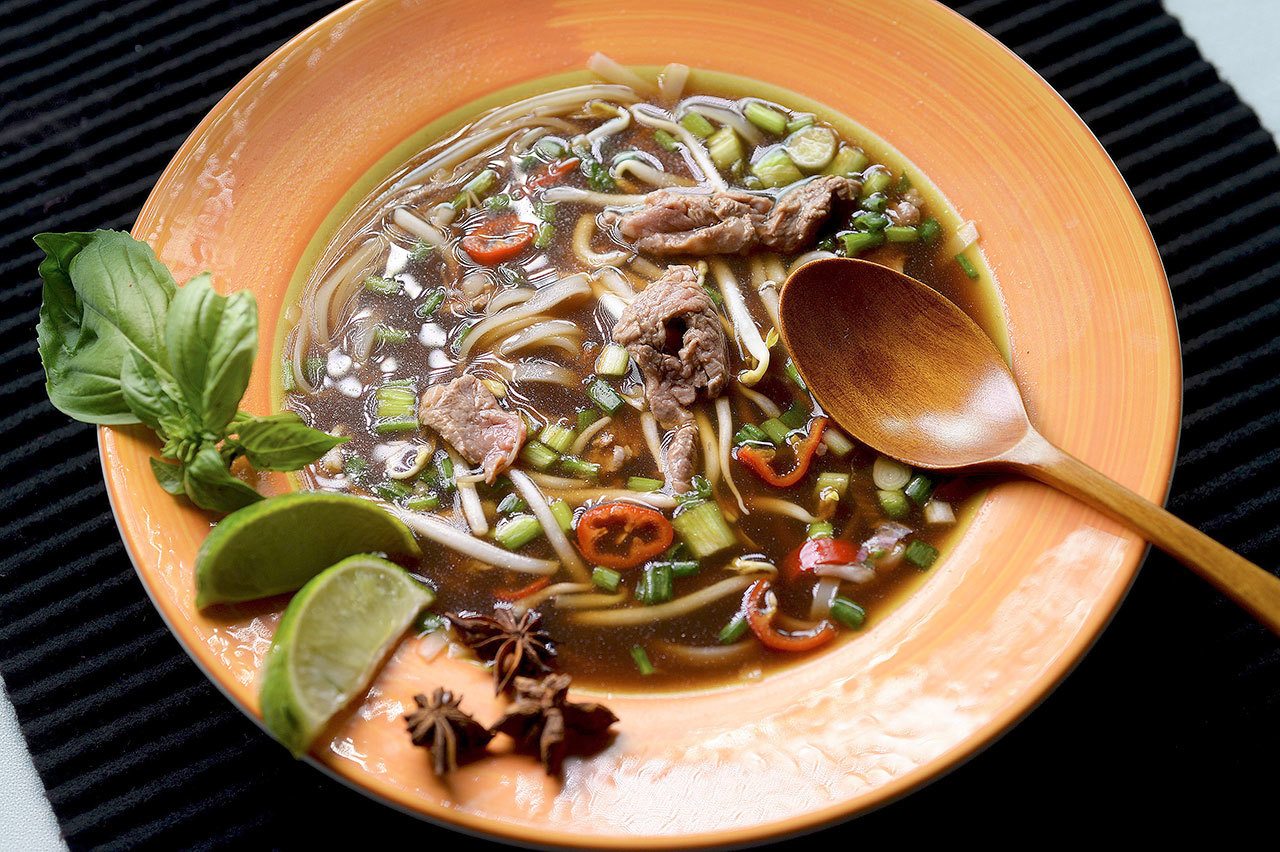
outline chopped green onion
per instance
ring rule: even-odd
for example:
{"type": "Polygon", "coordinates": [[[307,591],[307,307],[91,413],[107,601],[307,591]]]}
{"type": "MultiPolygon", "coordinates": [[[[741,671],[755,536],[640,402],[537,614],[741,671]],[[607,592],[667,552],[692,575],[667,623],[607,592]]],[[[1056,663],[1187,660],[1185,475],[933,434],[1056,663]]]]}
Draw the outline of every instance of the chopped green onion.
{"type": "Polygon", "coordinates": [[[635,586],[635,597],[638,602],[645,605],[654,605],[671,600],[674,594],[672,573],[670,563],[659,563],[648,564],[635,586]]]}
{"type": "Polygon", "coordinates": [[[588,386],[587,393],[594,404],[603,412],[610,415],[616,414],[626,403],[624,399],[609,385],[598,378],[588,386]]]}
{"type": "Polygon", "coordinates": [[[787,133],[793,133],[798,130],[814,125],[816,122],[816,117],[812,115],[802,115],[788,122],[785,129],[787,133]]]}
{"type": "Polygon", "coordinates": [[[735,446],[754,443],[761,443],[770,441],[770,437],[759,427],[754,424],[745,423],[734,436],[733,441],[735,446]]]}
{"type": "Polygon", "coordinates": [[[659,128],[654,134],[654,138],[658,145],[665,150],[674,152],[678,149],[679,143],[677,139],[668,132],[659,128]]]}
{"type": "Polygon", "coordinates": [[[381,276],[368,276],[364,282],[364,288],[368,291],[380,295],[388,296],[398,294],[401,289],[401,285],[398,280],[381,276]]]}
{"type": "Polygon", "coordinates": [[[495,529],[495,540],[506,549],[514,551],[538,537],[543,531],[536,517],[526,514],[522,514],[502,520],[495,529]]]}
{"type": "Polygon", "coordinates": [[[574,517],[573,511],[566,501],[562,499],[555,499],[550,502],[549,507],[561,530],[566,533],[572,530],[574,517]]]}
{"type": "Polygon", "coordinates": [[[979,271],[965,255],[962,253],[956,255],[955,259],[961,268],[970,279],[979,279],[979,271]]]}
{"type": "Polygon", "coordinates": [[[535,151],[549,160],[554,160],[559,158],[565,154],[565,148],[558,142],[552,139],[545,138],[539,140],[534,146],[535,151]]]}
{"type": "Polygon", "coordinates": [[[540,441],[534,440],[528,442],[521,454],[521,459],[537,470],[545,470],[559,458],[559,453],[540,441]]]}
{"type": "Polygon", "coordinates": [[[436,250],[434,246],[419,239],[415,244],[409,255],[409,261],[418,262],[423,260],[432,254],[436,250]]]}
{"type": "Polygon", "coordinates": [[[934,547],[926,542],[916,539],[909,543],[904,554],[904,559],[911,564],[921,569],[926,569],[932,566],[938,557],[939,551],[934,547]]]}
{"type": "Polygon", "coordinates": [[[445,297],[445,292],[444,288],[438,287],[428,291],[425,299],[416,307],[414,312],[417,317],[424,319],[434,314],[443,302],[445,297]]]}
{"type": "Polygon", "coordinates": [[[883,213],[887,209],[888,203],[888,196],[881,192],[877,192],[862,200],[861,207],[866,210],[879,213],[883,213]]]}
{"type": "Polygon", "coordinates": [[[555,226],[549,222],[544,221],[539,223],[533,244],[536,249],[545,249],[550,246],[554,238],[555,232],[555,226]]]}
{"type": "Polygon", "coordinates": [[[800,390],[804,391],[808,390],[807,386],[794,363],[789,358],[784,367],[784,373],[800,390]]]}
{"type": "Polygon", "coordinates": [[[397,480],[389,480],[373,485],[371,490],[380,497],[389,502],[395,502],[413,495],[413,489],[409,486],[402,482],[397,480]]]}
{"type": "Polygon", "coordinates": [[[705,139],[710,136],[715,132],[715,128],[705,117],[698,113],[693,111],[689,111],[679,120],[680,124],[697,137],[705,139]]]}
{"type": "Polygon", "coordinates": [[[700,474],[695,474],[691,480],[691,494],[698,499],[709,500],[713,497],[713,488],[711,484],[705,477],[700,474]]]}
{"type": "Polygon", "coordinates": [[[771,442],[776,445],[780,445],[784,444],[787,436],[792,430],[778,418],[771,418],[761,424],[760,428],[771,442]]]}
{"type": "Polygon", "coordinates": [[[588,426],[597,421],[602,416],[597,409],[591,407],[581,409],[577,413],[577,431],[580,433],[588,426]]]}
{"type": "Polygon", "coordinates": [[[852,221],[853,226],[863,231],[883,231],[890,223],[889,218],[882,213],[868,211],[855,216],[852,221]]]}
{"type": "Polygon", "coordinates": [[[862,627],[866,618],[866,613],[864,609],[850,599],[837,595],[831,600],[830,613],[831,617],[844,626],[851,629],[858,629],[862,627]]]}
{"type": "Polygon", "coordinates": [[[746,619],[742,614],[736,614],[720,631],[718,635],[718,642],[723,645],[728,645],[733,644],[741,640],[750,628],[746,619]]]}
{"type": "Polygon", "coordinates": [[[736,164],[745,158],[745,152],[739,138],[733,128],[726,126],[714,132],[707,140],[708,152],[718,169],[728,171],[736,164]]]}
{"type": "Polygon", "coordinates": [[[762,183],[765,187],[776,188],[786,186],[802,179],[803,175],[783,148],[779,147],[774,149],[752,165],[752,172],[762,183]]]}
{"type": "Polygon", "coordinates": [[[823,493],[833,492],[837,499],[847,493],[850,482],[850,477],[848,473],[828,471],[818,474],[815,489],[821,500],[823,493]]]}
{"type": "Polygon", "coordinates": [[[599,476],[600,468],[599,464],[585,461],[574,456],[567,455],[560,458],[560,466],[563,471],[571,476],[590,479],[594,479],[599,476]]]}
{"type": "Polygon", "coordinates": [[[795,403],[784,412],[778,418],[782,423],[792,430],[801,429],[807,424],[811,412],[809,408],[799,403],[795,403]]]}
{"type": "Polygon", "coordinates": [[[374,429],[377,434],[385,435],[417,430],[420,425],[416,416],[408,416],[406,417],[383,419],[376,422],[374,429]]]}
{"type": "Polygon", "coordinates": [[[752,102],[747,104],[743,111],[744,117],[759,128],[775,135],[781,135],[786,132],[788,118],[782,113],[777,111],[762,103],[752,102]]]}
{"type": "Polygon", "coordinates": [[[452,491],[455,487],[453,461],[445,450],[438,450],[433,461],[436,469],[435,482],[437,487],[446,491],[452,491]]]}
{"type": "Polygon", "coordinates": [[[919,226],[919,235],[922,242],[931,243],[937,238],[942,228],[935,218],[928,218],[919,226]]]}
{"type": "Polygon", "coordinates": [[[479,320],[469,320],[463,322],[456,326],[453,332],[454,336],[451,343],[451,347],[454,353],[458,353],[463,342],[474,326],[478,324],[479,320]]]}
{"type": "Polygon", "coordinates": [[[640,645],[636,645],[631,648],[630,652],[636,667],[642,676],[648,676],[653,674],[655,670],[644,648],[640,645]]]}
{"type": "Polygon", "coordinates": [[[886,240],[890,243],[898,243],[915,242],[919,240],[919,232],[917,228],[910,226],[889,226],[884,229],[886,240]]]}
{"type": "Polygon", "coordinates": [[[626,486],[628,490],[640,492],[651,492],[660,490],[664,484],[662,480],[644,477],[632,476],[627,479],[626,486]]]}
{"type": "Polygon", "coordinates": [[[933,490],[933,482],[926,476],[919,474],[911,479],[904,489],[904,494],[918,505],[922,506],[928,502],[933,490]]]}
{"type": "Polygon", "coordinates": [[[853,443],[839,430],[828,425],[823,434],[823,441],[827,448],[839,458],[843,458],[849,455],[854,448],[853,443]]]}
{"type": "Polygon", "coordinates": [[[877,167],[865,175],[860,197],[865,199],[876,193],[886,191],[892,182],[892,174],[882,167],[877,167]]]}
{"type": "Polygon", "coordinates": [[[596,361],[595,370],[599,375],[611,377],[620,377],[626,374],[629,366],[629,354],[625,348],[612,342],[603,347],[596,361]]]}
{"type": "Polygon", "coordinates": [[[326,360],[321,357],[313,356],[307,358],[304,363],[304,375],[312,385],[319,385],[323,380],[326,369],[326,360]]]}
{"type": "Polygon", "coordinates": [[[834,527],[829,521],[815,521],[808,525],[806,536],[809,539],[825,539],[834,537],[834,527]]]}
{"type": "Polygon", "coordinates": [[[874,231],[872,232],[849,232],[841,235],[846,256],[855,256],[864,250],[882,245],[886,241],[883,232],[874,231]]]}
{"type": "Polygon", "coordinates": [[[441,500],[436,494],[428,492],[423,494],[416,495],[407,500],[405,504],[406,508],[416,511],[432,511],[441,507],[441,500]]]}
{"type": "Polygon", "coordinates": [[[486,208],[492,210],[503,210],[510,206],[511,200],[511,196],[506,193],[500,193],[486,199],[484,203],[486,208]]]}
{"type": "Polygon", "coordinates": [[[704,284],[703,289],[717,308],[724,306],[724,300],[723,296],[717,288],[709,284],[704,284]]]}
{"type": "Polygon", "coordinates": [[[409,331],[394,328],[380,324],[375,327],[374,332],[375,341],[379,343],[390,344],[397,344],[407,342],[410,337],[409,331]]]}
{"type": "Polygon", "coordinates": [[[363,457],[353,455],[344,459],[343,466],[343,473],[350,479],[357,479],[363,476],[369,466],[367,461],[363,457]]]}
{"type": "Polygon", "coordinates": [[[604,591],[611,593],[616,593],[621,584],[622,576],[618,571],[601,566],[597,566],[592,569],[591,579],[594,585],[604,591]]]}
{"type": "Polygon", "coordinates": [[[576,437],[574,430],[559,423],[546,425],[537,439],[558,453],[566,453],[573,444],[576,437]]]}
{"type": "Polygon", "coordinates": [[[528,508],[527,505],[519,495],[515,493],[509,493],[497,504],[497,512],[502,515],[511,515],[526,512],[528,508]]]}
{"type": "Polygon", "coordinates": [[[439,631],[448,627],[448,623],[444,617],[439,614],[425,611],[415,619],[413,630],[418,634],[427,634],[439,631]]]}
{"type": "Polygon", "coordinates": [[[553,202],[539,201],[534,203],[533,208],[535,215],[544,222],[553,222],[556,216],[557,203],[553,202]]]}
{"type": "Polygon", "coordinates": [[[833,160],[824,171],[825,173],[844,177],[851,177],[861,173],[866,167],[869,162],[867,155],[859,148],[845,146],[838,150],[833,160]]]}
{"type": "Polygon", "coordinates": [[[726,522],[717,504],[709,501],[687,508],[673,520],[673,526],[693,555],[699,559],[707,557],[736,544],[737,540],[733,531],[726,522]]]}
{"type": "Polygon", "coordinates": [[[617,191],[617,186],[606,167],[598,161],[582,156],[582,169],[587,176],[589,186],[593,191],[607,193],[611,193],[617,191]]]}
{"type": "Polygon", "coordinates": [[[282,390],[286,393],[295,391],[297,387],[291,360],[286,358],[282,360],[281,371],[282,390]]]}
{"type": "Polygon", "coordinates": [[[896,186],[895,191],[900,195],[910,190],[913,185],[911,180],[907,174],[903,172],[896,186]]]}
{"type": "Polygon", "coordinates": [[[909,512],[909,502],[902,492],[880,489],[877,493],[877,499],[882,510],[887,517],[894,519],[904,518],[909,512]]]}
{"type": "Polygon", "coordinates": [[[910,467],[886,456],[878,456],[872,466],[872,476],[875,486],[879,489],[899,491],[906,487],[912,478],[912,471],[910,467]]]}
{"type": "Polygon", "coordinates": [[[672,561],[669,563],[673,577],[678,578],[686,578],[696,575],[700,569],[700,563],[693,560],[682,560],[678,561],[672,561]]]}
{"type": "Polygon", "coordinates": [[[375,389],[375,413],[378,418],[390,418],[403,417],[414,414],[417,401],[416,394],[412,387],[401,384],[387,383],[375,389]]]}

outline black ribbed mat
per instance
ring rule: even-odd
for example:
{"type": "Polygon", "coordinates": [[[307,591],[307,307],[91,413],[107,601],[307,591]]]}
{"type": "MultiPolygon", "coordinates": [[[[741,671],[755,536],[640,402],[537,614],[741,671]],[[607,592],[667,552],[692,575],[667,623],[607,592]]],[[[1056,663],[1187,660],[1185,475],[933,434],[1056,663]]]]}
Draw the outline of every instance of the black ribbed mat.
{"type": "MultiPolygon", "coordinates": [[[[202,115],[270,50],[336,5],[330,2],[89,0],[55,3],[22,0],[0,3],[0,393],[0,669],[59,819],[71,847],[288,847],[355,840],[407,849],[463,839],[382,808],[293,761],[227,702],[186,657],[147,600],[124,552],[108,509],[92,429],[63,418],[45,399],[33,332],[39,299],[35,231],[128,227],[163,166],[202,115]]],[[[1280,346],[1274,330],[1280,302],[1280,160],[1274,142],[1156,1],[1119,2],[979,0],[953,4],[1036,67],[1089,123],[1115,159],[1147,214],[1172,281],[1185,355],[1186,391],[1183,441],[1171,506],[1176,512],[1261,564],[1280,565],[1280,395],[1280,346]]],[[[1233,832],[1267,831],[1280,759],[1280,648],[1275,640],[1171,560],[1154,554],[1115,621],[1083,664],[1034,715],[971,763],[902,802],[813,838],[813,842],[867,848],[873,843],[1023,840],[1027,818],[1063,840],[1091,838],[1107,826],[1210,828],[1225,842],[1233,832]]]]}

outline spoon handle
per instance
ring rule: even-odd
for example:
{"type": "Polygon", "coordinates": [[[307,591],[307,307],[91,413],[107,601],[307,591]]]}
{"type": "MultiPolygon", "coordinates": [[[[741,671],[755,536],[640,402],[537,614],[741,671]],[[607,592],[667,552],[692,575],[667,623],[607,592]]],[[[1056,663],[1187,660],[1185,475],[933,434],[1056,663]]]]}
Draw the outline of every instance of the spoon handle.
{"type": "Polygon", "coordinates": [[[1058,489],[1126,524],[1153,544],[1179,560],[1215,586],[1275,633],[1280,635],[1280,578],[1244,558],[1155,504],[1141,497],[1033,433],[1009,462],[1033,478],[1058,489]]]}

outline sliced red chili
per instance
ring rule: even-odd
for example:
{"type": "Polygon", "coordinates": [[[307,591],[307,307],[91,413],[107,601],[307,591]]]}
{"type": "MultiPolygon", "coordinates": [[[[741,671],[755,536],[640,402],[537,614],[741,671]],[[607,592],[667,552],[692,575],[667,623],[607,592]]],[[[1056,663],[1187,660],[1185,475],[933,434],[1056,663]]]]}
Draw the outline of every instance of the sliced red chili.
{"type": "Polygon", "coordinates": [[[462,247],[471,258],[484,265],[496,265],[516,257],[530,245],[536,236],[536,228],[533,224],[521,221],[511,214],[488,219],[460,241],[462,247]]]}
{"type": "Polygon", "coordinates": [[[763,645],[773,650],[791,652],[805,652],[822,646],[835,638],[837,629],[831,621],[824,619],[811,629],[799,632],[781,632],[772,625],[777,611],[766,606],[766,596],[770,589],[770,581],[761,579],[752,584],[744,595],[744,609],[749,627],[763,645]]]}
{"type": "Polygon", "coordinates": [[[770,448],[751,445],[741,447],[736,450],[738,460],[765,482],[774,487],[785,488],[795,485],[801,481],[808,471],[820,442],[828,420],[824,417],[819,417],[812,422],[806,437],[794,445],[795,465],[785,474],[776,473],[772,465],[775,451],[770,448]]]}
{"type": "Polygon", "coordinates": [[[798,579],[802,574],[811,574],[816,566],[824,564],[853,564],[859,562],[859,547],[847,541],[839,539],[810,539],[785,556],[780,565],[782,575],[787,579],[792,580],[798,579]]]}
{"type": "Polygon", "coordinates": [[[550,582],[550,578],[545,576],[537,579],[525,586],[518,589],[500,589],[495,591],[495,597],[499,600],[513,602],[528,596],[548,586],[550,582]]]}
{"type": "Polygon", "coordinates": [[[556,184],[567,174],[571,172],[581,161],[576,157],[571,157],[566,159],[557,161],[549,165],[544,173],[527,180],[527,186],[534,188],[542,188],[556,184]]]}
{"type": "Polygon", "coordinates": [[[674,530],[669,520],[657,510],[629,503],[614,502],[596,506],[585,512],[578,521],[577,536],[579,547],[590,562],[613,568],[633,568],[659,556],[671,546],[674,538],[674,530]]]}

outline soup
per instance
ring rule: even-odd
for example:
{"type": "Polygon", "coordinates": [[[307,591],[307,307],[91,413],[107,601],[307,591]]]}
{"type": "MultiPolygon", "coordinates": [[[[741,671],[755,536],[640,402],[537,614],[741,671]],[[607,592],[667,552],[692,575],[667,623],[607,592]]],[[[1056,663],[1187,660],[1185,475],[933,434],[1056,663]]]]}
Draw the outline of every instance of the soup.
{"type": "MultiPolygon", "coordinates": [[[[859,447],[826,418],[776,337],[778,290],[789,272],[818,257],[857,256],[903,269],[981,314],[978,260],[963,253],[974,238],[911,171],[893,166],[836,118],[689,80],[670,70],[656,91],[624,69],[611,69],[613,81],[558,89],[490,111],[418,155],[358,206],[310,277],[284,368],[287,401],[314,426],[350,439],[307,471],[308,485],[387,501],[429,544],[412,570],[437,588],[439,609],[457,615],[536,612],[554,642],[559,666],[582,682],[615,688],[679,687],[751,676],[859,633],[932,566],[962,510],[966,484],[940,481],[859,447]]],[[[422,629],[448,631],[448,619],[431,618],[422,629]]]]}

